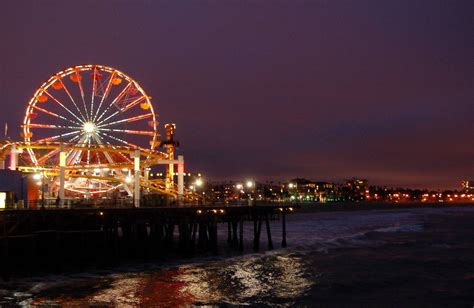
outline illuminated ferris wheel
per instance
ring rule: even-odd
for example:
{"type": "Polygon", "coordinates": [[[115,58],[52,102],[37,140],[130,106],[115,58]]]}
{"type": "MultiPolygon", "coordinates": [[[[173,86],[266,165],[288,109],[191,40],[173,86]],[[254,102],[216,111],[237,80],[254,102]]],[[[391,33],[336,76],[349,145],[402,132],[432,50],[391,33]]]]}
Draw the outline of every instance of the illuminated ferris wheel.
{"type": "MultiPolygon", "coordinates": [[[[58,72],[41,85],[29,102],[24,116],[22,136],[26,144],[32,145],[27,150],[31,165],[38,167],[58,165],[60,149],[54,148],[46,151],[35,148],[35,144],[59,143],[78,146],[67,151],[66,164],[69,170],[84,168],[104,169],[132,163],[130,156],[120,152],[121,148],[153,151],[158,137],[156,115],[149,97],[136,81],[117,69],[100,65],[80,65],[58,72]]],[[[77,189],[80,184],[76,179],[70,189],[77,189]]],[[[89,182],[86,187],[96,187],[89,182]]],[[[102,183],[105,187],[111,184],[102,183]]]]}

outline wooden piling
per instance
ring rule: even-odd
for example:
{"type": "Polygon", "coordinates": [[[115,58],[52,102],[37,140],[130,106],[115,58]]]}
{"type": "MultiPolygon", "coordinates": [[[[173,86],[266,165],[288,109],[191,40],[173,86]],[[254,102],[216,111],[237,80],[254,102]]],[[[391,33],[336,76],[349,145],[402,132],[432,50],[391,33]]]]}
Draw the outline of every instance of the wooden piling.
{"type": "Polygon", "coordinates": [[[244,221],[242,217],[240,218],[239,235],[239,249],[242,253],[244,251],[244,247],[243,238],[244,231],[243,227],[244,221]]]}
{"type": "Polygon", "coordinates": [[[271,250],[273,249],[273,245],[272,240],[270,226],[268,214],[266,214],[265,217],[266,228],[267,234],[268,249],[271,250]]]}
{"type": "Polygon", "coordinates": [[[286,221],[284,208],[281,215],[282,221],[282,246],[283,248],[287,246],[286,235],[286,221]]]}

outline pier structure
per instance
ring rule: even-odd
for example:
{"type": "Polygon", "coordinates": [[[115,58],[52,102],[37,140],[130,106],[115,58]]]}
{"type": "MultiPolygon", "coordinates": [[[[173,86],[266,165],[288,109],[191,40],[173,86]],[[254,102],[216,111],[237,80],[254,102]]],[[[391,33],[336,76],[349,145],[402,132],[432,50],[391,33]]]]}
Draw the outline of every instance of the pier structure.
{"type": "Polygon", "coordinates": [[[233,250],[242,252],[245,248],[244,224],[253,225],[251,238],[253,251],[261,250],[262,226],[265,228],[267,249],[275,248],[270,222],[277,219],[282,223],[281,247],[286,247],[286,221],[285,216],[294,210],[290,205],[223,206],[173,206],[154,208],[106,208],[11,210],[0,211],[0,254],[2,261],[0,265],[0,276],[5,278],[45,273],[79,271],[89,268],[104,268],[135,260],[157,260],[178,257],[192,256],[198,254],[217,254],[221,248],[218,244],[218,231],[226,232],[227,245],[233,250]]]}

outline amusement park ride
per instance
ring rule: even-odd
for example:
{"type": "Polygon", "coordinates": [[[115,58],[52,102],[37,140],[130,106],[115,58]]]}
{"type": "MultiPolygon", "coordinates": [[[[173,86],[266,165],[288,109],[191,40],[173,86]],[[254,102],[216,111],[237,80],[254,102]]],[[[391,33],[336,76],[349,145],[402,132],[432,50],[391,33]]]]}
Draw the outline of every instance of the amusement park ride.
{"type": "Polygon", "coordinates": [[[162,195],[166,195],[179,202],[196,199],[195,194],[184,190],[184,160],[182,155],[175,158],[175,149],[178,144],[174,139],[175,124],[165,124],[166,138],[161,141],[158,127],[157,114],[152,104],[151,99],[137,82],[119,70],[101,65],[79,65],[60,71],[52,76],[37,89],[27,106],[22,126],[22,142],[4,141],[0,149],[0,167],[5,170],[5,160],[8,154],[10,159],[9,169],[21,171],[24,176],[37,176],[48,183],[48,195],[56,198],[61,206],[67,199],[78,198],[106,198],[111,195],[129,197],[133,197],[135,207],[140,207],[140,195],[154,192],[162,195]],[[165,179],[149,179],[150,168],[157,165],[165,165],[167,170],[165,179]],[[176,184],[174,166],[178,166],[176,184]]]}

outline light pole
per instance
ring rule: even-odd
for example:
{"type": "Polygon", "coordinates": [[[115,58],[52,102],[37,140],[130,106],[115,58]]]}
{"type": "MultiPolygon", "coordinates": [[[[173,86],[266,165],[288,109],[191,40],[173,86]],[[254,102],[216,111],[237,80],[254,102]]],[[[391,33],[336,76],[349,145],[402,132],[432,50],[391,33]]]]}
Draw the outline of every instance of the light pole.
{"type": "Polygon", "coordinates": [[[44,172],[40,173],[37,173],[33,175],[33,179],[39,181],[35,183],[39,186],[41,186],[41,208],[44,209],[45,207],[45,185],[44,180],[45,182],[45,177],[44,172]]]}
{"type": "Polygon", "coordinates": [[[251,205],[254,198],[253,194],[255,186],[255,182],[252,180],[247,180],[246,183],[246,188],[250,190],[249,195],[249,199],[248,204],[251,205]]]}
{"type": "MultiPolygon", "coordinates": [[[[204,183],[202,179],[201,178],[197,178],[194,184],[195,189],[195,193],[197,189],[198,188],[202,187],[204,183]]],[[[203,202],[203,197],[200,193],[201,203],[203,202]]]]}

